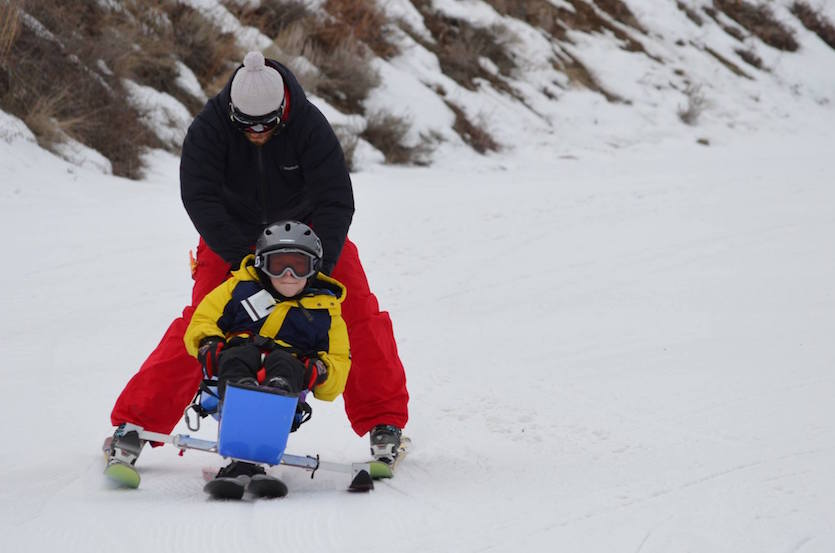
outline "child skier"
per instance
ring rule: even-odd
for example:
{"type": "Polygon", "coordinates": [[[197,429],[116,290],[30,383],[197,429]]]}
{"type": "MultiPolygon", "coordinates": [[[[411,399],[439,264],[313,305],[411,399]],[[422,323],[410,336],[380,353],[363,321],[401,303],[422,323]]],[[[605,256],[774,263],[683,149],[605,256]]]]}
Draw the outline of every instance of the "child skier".
{"type": "MultiPolygon", "coordinates": [[[[209,376],[217,376],[219,396],[223,397],[227,382],[278,389],[295,395],[309,389],[317,399],[331,401],[343,392],[350,368],[349,345],[346,326],[342,318],[340,305],[345,297],[345,290],[341,283],[319,272],[323,252],[320,239],[307,225],[294,221],[281,221],[268,226],[257,240],[255,254],[246,257],[228,280],[208,294],[197,307],[184,337],[186,349],[200,361],[209,376]]],[[[264,469],[260,465],[234,460],[218,472],[216,478],[263,484],[264,469]]],[[[286,488],[282,484],[273,492],[259,495],[284,495],[286,488]]]]}

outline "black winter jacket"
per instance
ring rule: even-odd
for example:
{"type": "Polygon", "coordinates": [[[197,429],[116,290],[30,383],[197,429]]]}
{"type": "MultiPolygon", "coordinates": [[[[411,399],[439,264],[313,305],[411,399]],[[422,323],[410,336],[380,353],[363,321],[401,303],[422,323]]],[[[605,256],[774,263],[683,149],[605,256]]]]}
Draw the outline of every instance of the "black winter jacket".
{"type": "Polygon", "coordinates": [[[284,219],[300,220],[310,225],[322,239],[324,254],[322,271],[329,274],[336,263],[344,243],[354,210],[352,187],[342,150],[332,128],[319,110],[309,102],[294,75],[283,65],[268,59],[267,64],[278,70],[284,79],[287,104],[281,126],[264,146],[253,145],[233,124],[229,117],[231,78],[223,90],[209,101],[191,124],[183,145],[180,169],[181,193],[184,205],[194,225],[209,247],[234,267],[251,251],[259,234],[270,223],[284,219]]]}

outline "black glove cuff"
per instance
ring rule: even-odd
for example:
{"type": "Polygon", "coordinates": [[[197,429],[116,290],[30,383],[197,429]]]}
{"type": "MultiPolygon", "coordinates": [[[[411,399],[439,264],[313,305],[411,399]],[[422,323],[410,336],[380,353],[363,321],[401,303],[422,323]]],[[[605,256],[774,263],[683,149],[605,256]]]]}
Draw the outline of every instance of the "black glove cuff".
{"type": "Polygon", "coordinates": [[[199,348],[207,344],[220,342],[225,344],[226,340],[222,337],[218,336],[207,336],[201,339],[199,343],[199,348]]]}

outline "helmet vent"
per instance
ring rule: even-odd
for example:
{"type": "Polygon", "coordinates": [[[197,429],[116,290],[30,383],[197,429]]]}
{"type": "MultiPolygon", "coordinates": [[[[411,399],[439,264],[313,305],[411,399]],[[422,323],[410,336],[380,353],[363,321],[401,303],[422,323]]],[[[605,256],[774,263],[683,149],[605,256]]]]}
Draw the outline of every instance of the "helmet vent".
{"type": "Polygon", "coordinates": [[[309,236],[311,233],[311,231],[309,230],[305,231],[304,234],[305,236],[309,236]]]}
{"type": "Polygon", "coordinates": [[[290,231],[291,229],[291,224],[289,223],[288,222],[285,226],[285,231],[290,231]]]}
{"type": "Polygon", "coordinates": [[[265,235],[269,235],[268,236],[272,234],[272,231],[269,229],[265,229],[265,232],[264,230],[265,235]]]}

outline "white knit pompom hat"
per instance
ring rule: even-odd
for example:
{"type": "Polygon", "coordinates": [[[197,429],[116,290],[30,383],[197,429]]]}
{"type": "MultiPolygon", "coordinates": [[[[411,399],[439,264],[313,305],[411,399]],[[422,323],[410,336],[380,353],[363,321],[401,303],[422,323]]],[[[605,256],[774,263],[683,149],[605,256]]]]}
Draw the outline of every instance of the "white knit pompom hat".
{"type": "Polygon", "coordinates": [[[231,101],[237,110],[247,115],[254,116],[264,115],[279,109],[284,97],[284,85],[283,80],[279,72],[271,67],[266,66],[263,54],[257,51],[251,51],[246,54],[243,63],[243,67],[235,74],[231,86],[231,101]]]}

